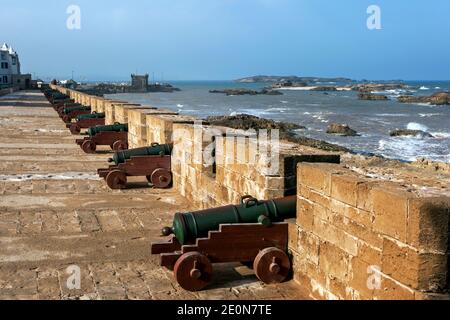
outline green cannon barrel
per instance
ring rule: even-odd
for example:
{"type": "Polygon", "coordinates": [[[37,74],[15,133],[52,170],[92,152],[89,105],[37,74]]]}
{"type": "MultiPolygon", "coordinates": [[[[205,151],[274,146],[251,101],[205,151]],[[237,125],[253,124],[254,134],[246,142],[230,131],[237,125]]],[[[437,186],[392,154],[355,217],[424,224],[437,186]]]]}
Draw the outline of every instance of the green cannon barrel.
{"type": "Polygon", "coordinates": [[[109,159],[110,162],[114,162],[117,165],[124,162],[132,157],[139,156],[153,156],[160,155],[162,156],[167,155],[171,155],[172,150],[173,146],[172,144],[164,144],[162,145],[154,143],[151,147],[147,147],[128,150],[117,152],[114,154],[113,158],[109,159]]]}
{"type": "Polygon", "coordinates": [[[88,107],[83,106],[79,107],[74,107],[64,108],[63,113],[64,114],[66,115],[72,113],[72,112],[81,111],[88,111],[92,108],[88,107]]]}
{"type": "Polygon", "coordinates": [[[66,95],[58,92],[54,92],[50,94],[52,99],[56,100],[57,99],[66,99],[70,98],[66,95]]]}
{"type": "Polygon", "coordinates": [[[241,205],[231,205],[218,208],[186,213],[177,213],[174,218],[172,227],[167,227],[163,229],[163,234],[166,235],[174,234],[177,239],[182,245],[195,243],[196,239],[203,238],[208,236],[209,231],[218,231],[221,224],[260,223],[269,226],[273,223],[282,222],[287,219],[296,218],[296,195],[284,198],[267,201],[259,201],[251,197],[244,197],[242,201],[241,205]]]}
{"type": "Polygon", "coordinates": [[[95,126],[88,129],[88,133],[90,137],[94,136],[99,133],[104,132],[128,132],[128,124],[116,124],[112,125],[96,126],[95,126]]]}
{"type": "Polygon", "coordinates": [[[105,118],[105,113],[90,113],[92,114],[80,115],[77,118],[78,121],[84,119],[101,119],[105,118]]]}

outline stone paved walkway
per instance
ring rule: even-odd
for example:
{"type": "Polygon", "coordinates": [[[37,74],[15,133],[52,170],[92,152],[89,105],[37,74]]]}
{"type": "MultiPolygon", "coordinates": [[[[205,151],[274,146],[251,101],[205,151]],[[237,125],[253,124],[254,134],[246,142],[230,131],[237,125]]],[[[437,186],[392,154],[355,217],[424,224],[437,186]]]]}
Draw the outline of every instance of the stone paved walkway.
{"type": "Polygon", "coordinates": [[[0,98],[0,299],[272,299],[301,299],[300,288],[293,282],[268,286],[261,284],[250,269],[239,265],[216,265],[214,284],[209,289],[199,293],[186,292],[177,285],[171,272],[158,266],[158,257],[150,256],[150,243],[158,238],[162,227],[170,224],[174,212],[188,210],[190,205],[172,190],[150,190],[144,181],[135,180],[132,189],[112,192],[95,175],[96,169],[107,165],[106,159],[111,156],[107,149],[97,155],[85,155],[74,142],[76,137],[71,135],[40,92],[17,92],[0,98]],[[69,289],[67,283],[71,278],[67,268],[71,266],[77,266],[81,272],[81,289],[69,289]]]}

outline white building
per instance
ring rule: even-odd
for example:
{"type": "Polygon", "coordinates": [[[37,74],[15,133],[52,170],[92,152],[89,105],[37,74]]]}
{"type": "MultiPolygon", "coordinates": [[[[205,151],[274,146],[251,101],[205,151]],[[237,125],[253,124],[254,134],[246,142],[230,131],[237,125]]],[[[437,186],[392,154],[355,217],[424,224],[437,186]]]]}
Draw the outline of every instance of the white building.
{"type": "Polygon", "coordinates": [[[21,73],[19,57],[12,47],[8,46],[5,42],[0,48],[0,87],[8,87],[10,86],[24,88],[29,88],[31,80],[31,75],[22,75],[21,73]]]}

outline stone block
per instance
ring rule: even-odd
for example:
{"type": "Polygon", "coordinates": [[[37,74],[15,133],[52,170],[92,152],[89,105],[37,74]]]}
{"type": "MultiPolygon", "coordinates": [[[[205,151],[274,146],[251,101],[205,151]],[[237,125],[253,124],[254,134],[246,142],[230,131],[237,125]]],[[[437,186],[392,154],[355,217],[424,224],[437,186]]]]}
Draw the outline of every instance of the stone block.
{"type": "Polygon", "coordinates": [[[399,242],[385,238],[383,243],[382,260],[382,271],[387,275],[415,290],[431,292],[439,292],[445,289],[447,285],[448,270],[447,265],[448,254],[444,254],[431,252],[427,253],[420,252],[413,248],[399,242]]]}
{"type": "Polygon", "coordinates": [[[344,251],[338,247],[328,242],[321,242],[319,252],[319,267],[322,272],[327,275],[335,277],[343,281],[347,281],[349,276],[349,270],[350,256],[344,251]]]}
{"type": "Polygon", "coordinates": [[[329,164],[313,163],[315,164],[307,163],[300,163],[298,167],[298,184],[301,184],[328,196],[332,195],[331,194],[331,177],[333,174],[342,170],[339,165],[329,164]]]}
{"type": "Polygon", "coordinates": [[[405,242],[406,238],[407,217],[408,211],[408,203],[410,199],[415,198],[415,195],[400,188],[396,188],[394,184],[385,183],[374,188],[373,193],[374,226],[374,230],[383,234],[404,242],[405,242]]]}
{"type": "Polygon", "coordinates": [[[437,252],[443,253],[448,252],[449,236],[450,198],[440,197],[442,198],[432,198],[410,199],[408,205],[407,238],[407,243],[412,246],[421,250],[437,252]]]}
{"type": "Polygon", "coordinates": [[[358,189],[358,185],[366,182],[361,178],[353,174],[346,173],[348,174],[336,174],[332,175],[331,180],[331,197],[334,199],[355,207],[357,206],[358,189]]]}

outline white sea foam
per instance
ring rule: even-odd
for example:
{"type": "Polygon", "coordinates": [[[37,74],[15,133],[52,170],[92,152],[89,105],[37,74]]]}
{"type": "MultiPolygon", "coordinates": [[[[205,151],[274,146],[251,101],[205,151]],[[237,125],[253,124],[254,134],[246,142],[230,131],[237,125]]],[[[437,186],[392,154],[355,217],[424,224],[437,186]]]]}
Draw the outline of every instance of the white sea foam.
{"type": "Polygon", "coordinates": [[[440,139],[450,139],[450,132],[431,132],[431,133],[435,138],[440,139]]]}
{"type": "Polygon", "coordinates": [[[265,110],[265,112],[276,112],[285,113],[287,111],[292,110],[289,108],[283,108],[280,107],[276,108],[270,108],[265,110]]]}
{"type": "Polygon", "coordinates": [[[431,143],[429,139],[419,139],[416,137],[395,137],[397,138],[384,139],[380,140],[378,149],[380,153],[384,156],[388,158],[399,158],[406,161],[414,161],[418,158],[422,157],[431,159],[435,157],[433,151],[435,144],[431,143]]]}
{"type": "Polygon", "coordinates": [[[286,101],[280,101],[280,103],[284,104],[288,104],[290,102],[286,101]]]}
{"type": "Polygon", "coordinates": [[[419,116],[423,118],[427,117],[440,116],[444,114],[439,113],[419,113],[419,116]]]}
{"type": "Polygon", "coordinates": [[[427,91],[425,90],[429,90],[431,89],[425,86],[422,86],[418,89],[420,90],[427,91]]]}
{"type": "Polygon", "coordinates": [[[238,112],[239,114],[244,113],[242,114],[247,114],[258,117],[262,117],[268,114],[269,113],[264,110],[252,109],[241,109],[243,110],[238,112]]]}
{"type": "Polygon", "coordinates": [[[392,113],[393,114],[387,113],[384,113],[380,114],[376,114],[376,116],[383,117],[405,117],[409,116],[408,114],[392,113]]]}
{"type": "Polygon", "coordinates": [[[177,104],[178,109],[179,108],[183,108],[185,106],[182,104],[177,104]]]}

